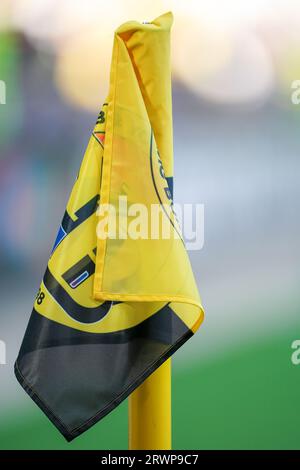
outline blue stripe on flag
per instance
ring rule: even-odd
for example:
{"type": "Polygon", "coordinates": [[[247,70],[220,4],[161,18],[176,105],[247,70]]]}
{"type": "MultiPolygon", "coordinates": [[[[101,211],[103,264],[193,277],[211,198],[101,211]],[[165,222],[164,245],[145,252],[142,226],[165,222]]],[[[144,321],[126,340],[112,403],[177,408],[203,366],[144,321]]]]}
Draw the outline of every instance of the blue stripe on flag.
{"type": "Polygon", "coordinates": [[[75,288],[85,280],[89,275],[88,271],[85,271],[82,273],[70,283],[70,285],[73,289],[75,288]]]}

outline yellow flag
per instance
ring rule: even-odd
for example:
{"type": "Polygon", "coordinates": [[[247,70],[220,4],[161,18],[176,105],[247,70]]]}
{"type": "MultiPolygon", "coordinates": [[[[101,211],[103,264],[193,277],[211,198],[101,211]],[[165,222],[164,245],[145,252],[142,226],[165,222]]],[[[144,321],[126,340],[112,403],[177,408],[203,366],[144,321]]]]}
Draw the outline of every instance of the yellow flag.
{"type": "Polygon", "coordinates": [[[36,297],[33,310],[15,366],[16,375],[20,383],[68,440],[72,440],[112,410],[198,329],[203,317],[203,311],[187,253],[173,206],[173,165],[170,54],[170,30],[173,19],[170,12],[144,25],[133,20],[124,24],[115,31],[108,97],[100,112],[89,142],[61,224],[45,274],[36,297]]]}

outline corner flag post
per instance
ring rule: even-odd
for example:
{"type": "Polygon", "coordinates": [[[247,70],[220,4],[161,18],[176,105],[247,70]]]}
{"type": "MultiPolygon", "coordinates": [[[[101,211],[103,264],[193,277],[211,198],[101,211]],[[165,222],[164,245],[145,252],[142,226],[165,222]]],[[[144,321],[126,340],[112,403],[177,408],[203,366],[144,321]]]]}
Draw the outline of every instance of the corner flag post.
{"type": "Polygon", "coordinates": [[[171,450],[171,359],[168,359],[139,386],[129,397],[129,424],[128,428],[129,434],[129,450],[171,450]]]}

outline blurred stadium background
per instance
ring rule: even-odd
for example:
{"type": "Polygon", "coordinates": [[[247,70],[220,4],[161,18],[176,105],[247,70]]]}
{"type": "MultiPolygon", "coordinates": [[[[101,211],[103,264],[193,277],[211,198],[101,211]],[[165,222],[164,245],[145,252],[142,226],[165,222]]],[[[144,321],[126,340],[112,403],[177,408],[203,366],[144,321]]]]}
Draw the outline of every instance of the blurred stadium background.
{"type": "Polygon", "coordinates": [[[300,338],[299,293],[299,236],[300,106],[291,104],[291,82],[300,78],[300,22],[298,2],[289,0],[254,0],[250,2],[211,0],[147,0],[73,1],[65,0],[1,0],[0,37],[0,79],[6,82],[6,105],[0,105],[0,198],[1,223],[0,240],[1,268],[0,338],[7,344],[7,364],[0,367],[0,449],[125,449],[127,445],[127,407],[125,403],[75,442],[67,444],[45,417],[24,393],[13,376],[13,365],[65,206],[99,108],[106,96],[113,32],[119,24],[130,19],[149,20],[171,9],[175,17],[172,39],[175,162],[175,201],[205,203],[205,244],[201,251],[190,253],[206,312],[206,320],[197,335],[176,354],[173,361],[173,444],[177,449],[271,449],[300,448],[300,368],[291,363],[291,342],[300,338]]]}

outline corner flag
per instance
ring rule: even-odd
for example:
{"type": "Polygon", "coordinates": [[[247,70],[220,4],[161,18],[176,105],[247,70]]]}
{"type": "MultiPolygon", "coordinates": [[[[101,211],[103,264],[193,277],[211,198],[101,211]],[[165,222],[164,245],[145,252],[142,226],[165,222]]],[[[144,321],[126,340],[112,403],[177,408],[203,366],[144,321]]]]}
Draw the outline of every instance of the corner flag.
{"type": "Polygon", "coordinates": [[[82,433],[111,411],[134,390],[196,331],[203,319],[203,309],[173,207],[172,196],[173,160],[170,55],[170,30],[172,23],[172,14],[168,13],[146,24],[131,21],[120,26],[115,32],[108,97],[100,112],[85,153],[77,179],[72,190],[44,276],[37,294],[31,316],[15,366],[16,377],[25,390],[69,441],[82,433]],[[150,226],[152,206],[159,206],[161,220],[169,229],[171,236],[163,237],[150,226]],[[145,212],[145,224],[143,230],[141,217],[145,212]],[[117,236],[111,232],[117,228],[117,236]]]}

